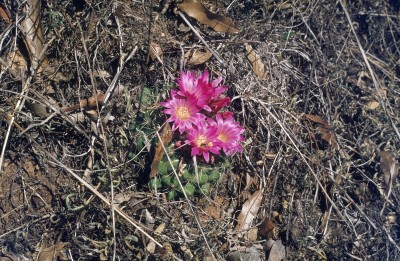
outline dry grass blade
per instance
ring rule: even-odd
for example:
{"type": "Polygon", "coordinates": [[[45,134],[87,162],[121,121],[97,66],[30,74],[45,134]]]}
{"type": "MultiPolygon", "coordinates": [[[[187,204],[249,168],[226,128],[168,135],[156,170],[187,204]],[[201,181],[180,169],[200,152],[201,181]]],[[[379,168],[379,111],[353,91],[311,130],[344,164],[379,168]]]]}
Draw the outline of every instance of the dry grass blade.
{"type": "Polygon", "coordinates": [[[238,29],[233,23],[233,21],[229,18],[213,13],[206,8],[200,1],[194,0],[185,0],[184,2],[178,5],[180,9],[186,13],[186,14],[204,24],[209,26],[218,32],[231,33],[237,33],[238,29]]]}
{"type": "Polygon", "coordinates": [[[41,18],[41,0],[28,0],[25,6],[27,15],[25,19],[20,23],[20,28],[24,35],[24,41],[29,53],[30,60],[32,68],[38,72],[42,72],[48,63],[47,59],[44,53],[44,48],[46,41],[43,32],[41,18]]]}
{"type": "MultiPolygon", "coordinates": [[[[57,165],[62,168],[67,172],[72,175],[73,179],[74,178],[89,190],[104,203],[109,207],[111,207],[112,203],[104,196],[91,185],[84,180],[72,170],[61,162],[53,155],[42,147],[40,144],[33,140],[38,149],[39,149],[57,165]]],[[[163,247],[161,243],[160,243],[152,237],[139,225],[132,219],[122,210],[118,207],[114,206],[113,208],[116,213],[117,213],[121,216],[127,221],[131,224],[148,238],[161,248],[163,247]]]]}
{"type": "Polygon", "coordinates": [[[362,55],[364,61],[367,67],[374,84],[375,89],[378,95],[379,101],[382,106],[387,114],[389,118],[393,129],[397,136],[398,140],[400,140],[400,133],[394,121],[392,116],[388,114],[388,105],[385,101],[383,91],[381,87],[376,78],[376,75],[371,66],[359,39],[355,30],[349,13],[347,10],[346,6],[343,1],[344,0],[339,1],[344,11],[350,27],[355,38],[357,42],[358,47],[362,55]]]}

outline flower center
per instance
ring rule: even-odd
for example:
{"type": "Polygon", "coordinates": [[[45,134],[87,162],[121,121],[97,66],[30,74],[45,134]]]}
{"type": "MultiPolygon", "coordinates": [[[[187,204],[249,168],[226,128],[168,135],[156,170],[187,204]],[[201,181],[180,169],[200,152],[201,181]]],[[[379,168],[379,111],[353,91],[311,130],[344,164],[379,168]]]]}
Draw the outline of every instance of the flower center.
{"type": "Polygon", "coordinates": [[[228,139],[228,136],[224,133],[222,133],[218,135],[217,139],[221,140],[222,142],[226,143],[228,139]]]}
{"type": "Polygon", "coordinates": [[[179,106],[176,111],[176,117],[181,120],[186,120],[190,118],[190,113],[187,107],[185,106],[179,106]]]}
{"type": "Polygon", "coordinates": [[[212,142],[208,142],[208,141],[207,137],[203,135],[199,135],[196,139],[196,142],[195,140],[197,147],[201,148],[199,147],[211,147],[213,146],[212,142]]]}

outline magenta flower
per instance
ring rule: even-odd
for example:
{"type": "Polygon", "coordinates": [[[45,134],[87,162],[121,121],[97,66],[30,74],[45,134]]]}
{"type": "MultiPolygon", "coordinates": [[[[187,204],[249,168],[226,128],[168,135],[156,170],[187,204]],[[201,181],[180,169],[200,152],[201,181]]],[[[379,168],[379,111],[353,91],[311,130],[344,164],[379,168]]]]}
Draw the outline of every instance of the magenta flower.
{"type": "Polygon", "coordinates": [[[209,120],[211,127],[216,127],[216,133],[218,142],[219,140],[219,145],[223,150],[227,156],[228,156],[237,152],[242,152],[242,147],[240,142],[244,140],[243,136],[241,135],[244,131],[243,127],[241,127],[239,123],[235,122],[232,116],[228,116],[225,120],[220,114],[216,114],[216,122],[212,120],[209,120]]]}
{"type": "Polygon", "coordinates": [[[203,155],[204,159],[209,163],[210,156],[210,152],[219,156],[221,147],[219,146],[219,142],[217,139],[217,130],[216,126],[209,126],[205,121],[201,124],[198,124],[196,127],[189,129],[187,137],[189,138],[184,143],[192,145],[191,156],[199,155],[203,155]]]}
{"type": "Polygon", "coordinates": [[[230,100],[229,98],[223,98],[219,96],[228,88],[225,86],[218,86],[222,80],[222,76],[218,78],[212,82],[209,81],[209,73],[206,69],[197,79],[195,76],[195,74],[189,71],[186,74],[183,70],[181,73],[181,77],[176,81],[179,87],[179,91],[171,93],[178,97],[186,98],[194,100],[199,108],[210,112],[213,111],[212,107],[213,105],[218,107],[220,105],[222,107],[229,104],[230,100]],[[219,101],[223,101],[218,104],[215,103],[219,101]]]}
{"type": "Polygon", "coordinates": [[[177,128],[181,134],[187,129],[191,129],[193,124],[197,125],[199,121],[200,122],[205,121],[206,116],[204,114],[200,113],[194,102],[191,100],[184,99],[180,99],[173,97],[165,102],[161,102],[160,105],[167,108],[163,110],[164,115],[165,114],[171,115],[167,122],[173,122],[172,130],[175,131],[177,128]]]}
{"type": "Polygon", "coordinates": [[[222,108],[229,105],[231,101],[232,100],[228,97],[221,97],[221,96],[216,99],[210,100],[209,103],[208,103],[211,109],[213,114],[215,114],[219,112],[222,108]]]}

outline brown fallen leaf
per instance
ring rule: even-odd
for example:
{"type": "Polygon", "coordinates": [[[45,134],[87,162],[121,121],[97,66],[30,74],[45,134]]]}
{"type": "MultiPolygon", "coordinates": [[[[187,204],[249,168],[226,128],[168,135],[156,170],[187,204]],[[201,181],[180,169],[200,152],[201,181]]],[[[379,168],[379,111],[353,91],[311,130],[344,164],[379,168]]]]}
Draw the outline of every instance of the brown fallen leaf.
{"type": "Polygon", "coordinates": [[[327,122],[321,118],[317,116],[310,114],[305,114],[304,116],[308,119],[323,126],[323,127],[328,128],[329,126],[328,122],[327,122]]]}
{"type": "MultiPolygon", "coordinates": [[[[26,71],[28,71],[28,63],[27,61],[21,53],[19,49],[18,49],[14,52],[12,52],[8,53],[6,57],[8,65],[9,64],[11,64],[11,70],[13,70],[17,75],[22,76],[20,75],[25,75],[26,71]]],[[[0,67],[1,69],[1,65],[0,67]]]]}
{"type": "MultiPolygon", "coordinates": [[[[156,249],[156,244],[154,243],[156,242],[150,241],[146,248],[146,249],[150,254],[154,254],[156,249]]],[[[165,223],[161,223],[156,229],[154,232],[154,233],[159,234],[161,235],[164,230],[166,226],[166,224],[165,223]]]]}
{"type": "Polygon", "coordinates": [[[153,62],[155,59],[159,59],[162,63],[161,58],[163,54],[163,52],[161,48],[158,43],[152,42],[151,41],[150,48],[150,57],[153,62]]]}
{"type": "Polygon", "coordinates": [[[109,78],[113,76],[108,72],[105,70],[96,70],[93,72],[93,76],[95,77],[102,78],[109,78]]]}
{"type": "Polygon", "coordinates": [[[253,219],[256,217],[258,211],[262,201],[263,195],[263,189],[257,191],[251,195],[249,199],[243,204],[242,209],[238,217],[238,223],[236,227],[235,226],[235,231],[240,231],[248,229],[252,224],[253,219]]]}
{"type": "Polygon", "coordinates": [[[163,146],[167,147],[172,138],[172,130],[169,124],[170,123],[166,123],[162,129],[161,133],[160,134],[161,140],[158,141],[155,151],[153,160],[151,164],[150,179],[156,176],[158,172],[158,170],[159,164],[164,155],[164,151],[163,146]]]}
{"type": "Polygon", "coordinates": [[[273,218],[270,218],[266,217],[261,224],[260,224],[258,233],[259,235],[260,236],[266,239],[274,238],[274,231],[276,228],[276,224],[273,218]]]}
{"type": "Polygon", "coordinates": [[[203,51],[197,50],[192,51],[194,52],[189,52],[185,54],[185,64],[193,65],[197,65],[202,64],[211,58],[212,54],[212,53],[207,50],[203,51]]]}
{"type": "Polygon", "coordinates": [[[268,261],[277,261],[286,260],[285,250],[285,246],[283,245],[281,240],[276,240],[272,245],[271,249],[269,254],[268,261]]]}
{"type": "Polygon", "coordinates": [[[292,8],[292,4],[291,3],[286,1],[282,1],[281,3],[277,4],[276,3],[276,8],[280,11],[290,9],[288,8],[292,8]]]}
{"type": "Polygon", "coordinates": [[[261,60],[261,58],[254,50],[251,45],[247,44],[244,45],[247,52],[248,58],[252,65],[252,68],[254,72],[260,80],[268,79],[267,78],[267,72],[265,71],[265,67],[261,60]]]}
{"type": "Polygon", "coordinates": [[[337,138],[336,140],[336,135],[330,128],[318,127],[317,130],[322,134],[321,139],[326,141],[330,145],[334,148],[337,149],[338,147],[337,138]]]}
{"type": "Polygon", "coordinates": [[[400,164],[397,162],[392,152],[384,151],[383,150],[380,154],[381,159],[380,160],[380,164],[384,177],[385,184],[390,188],[392,184],[396,179],[398,175],[399,171],[400,164]]]}
{"type": "Polygon", "coordinates": [[[61,251],[67,243],[63,242],[60,242],[52,246],[46,248],[40,251],[37,260],[40,261],[49,261],[56,260],[61,251]]]}
{"type": "Polygon", "coordinates": [[[304,116],[311,121],[320,125],[320,126],[317,127],[317,130],[322,134],[321,139],[324,140],[335,149],[338,149],[339,147],[335,133],[327,122],[321,118],[317,116],[309,114],[305,114],[304,116]]]}
{"type": "Polygon", "coordinates": [[[201,23],[211,27],[217,32],[232,33],[237,33],[238,29],[233,23],[233,22],[230,18],[219,15],[212,12],[207,9],[200,1],[196,0],[186,0],[178,6],[181,10],[191,17],[196,19],[201,23]]]}
{"type": "Polygon", "coordinates": [[[9,11],[5,5],[1,3],[0,4],[0,18],[1,18],[8,24],[10,24],[12,21],[11,15],[9,11]]]}

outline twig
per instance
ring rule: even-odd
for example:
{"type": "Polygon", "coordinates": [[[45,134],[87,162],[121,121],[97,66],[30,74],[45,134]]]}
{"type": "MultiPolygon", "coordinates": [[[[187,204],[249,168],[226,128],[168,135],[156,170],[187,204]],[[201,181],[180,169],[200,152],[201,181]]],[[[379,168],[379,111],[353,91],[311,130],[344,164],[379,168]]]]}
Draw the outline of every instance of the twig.
{"type": "Polygon", "coordinates": [[[305,164],[310,171],[318,185],[321,189],[325,195],[328,200],[336,211],[339,216],[347,223],[347,221],[345,217],[344,217],[335,203],[331,198],[325,188],[322,184],[318,178],[316,174],[308,162],[306,158],[300,150],[296,143],[292,137],[277,117],[263,104],[261,104],[264,108],[278,124],[286,135],[293,145],[295,149],[299,154],[305,164]]]}
{"type": "Polygon", "coordinates": [[[353,23],[347,10],[346,6],[343,2],[343,0],[339,1],[343,9],[349,24],[352,32],[356,40],[364,61],[367,67],[377,93],[379,98],[379,101],[382,107],[390,120],[392,127],[398,138],[400,141],[400,134],[393,120],[390,116],[388,112],[388,105],[384,102],[384,98],[383,93],[379,84],[375,76],[375,74],[370,65],[367,57],[359,39],[353,25],[353,23]]]}
{"type": "MultiPolygon", "coordinates": [[[[109,207],[111,207],[111,202],[91,185],[84,180],[77,174],[67,166],[65,165],[56,158],[53,154],[46,150],[37,142],[29,136],[31,140],[37,147],[39,149],[52,160],[54,164],[56,164],[60,167],[61,167],[70,174],[78,181],[84,186],[88,189],[109,207]]],[[[114,206],[114,210],[128,222],[131,224],[138,230],[146,236],[158,246],[162,248],[164,246],[156,240],[145,231],[144,230],[141,226],[132,219],[122,210],[118,207],[114,206]]]]}
{"type": "Polygon", "coordinates": [[[11,118],[9,122],[9,125],[4,139],[1,153],[0,158],[0,175],[1,173],[4,160],[5,152],[12,129],[16,116],[17,115],[19,114],[22,109],[25,100],[24,97],[27,94],[32,77],[33,76],[29,76],[23,85],[23,88],[21,92],[20,97],[18,100],[11,118]]]}
{"type": "Polygon", "coordinates": [[[178,13],[182,18],[185,22],[196,35],[203,43],[206,47],[216,58],[222,65],[226,65],[225,64],[222,59],[221,59],[216,51],[210,47],[200,34],[197,31],[190,23],[187,19],[184,14],[179,11],[178,12],[178,13]]]}
{"type": "Polygon", "coordinates": [[[57,113],[58,112],[53,112],[53,113],[49,115],[46,119],[38,123],[30,124],[26,129],[19,133],[19,136],[21,136],[26,133],[26,132],[32,128],[40,126],[46,123],[54,117],[57,113]]]}

